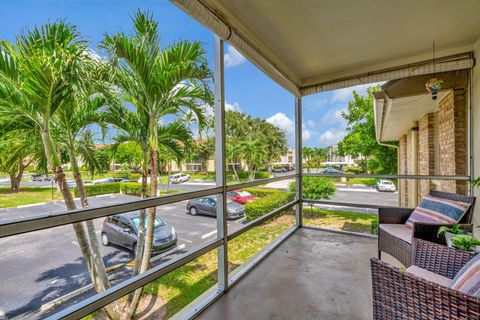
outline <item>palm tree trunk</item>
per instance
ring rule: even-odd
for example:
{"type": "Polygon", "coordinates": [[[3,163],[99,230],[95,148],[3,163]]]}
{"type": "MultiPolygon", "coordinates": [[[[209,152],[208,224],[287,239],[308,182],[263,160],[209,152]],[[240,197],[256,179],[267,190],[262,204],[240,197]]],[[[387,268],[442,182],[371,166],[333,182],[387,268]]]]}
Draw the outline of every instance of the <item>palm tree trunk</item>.
{"type": "MultiPolygon", "coordinates": [[[[43,130],[41,133],[42,140],[44,147],[46,157],[54,172],[59,189],[65,202],[65,204],[68,210],[75,210],[76,206],[74,200],[67,183],[65,175],[62,168],[60,159],[56,151],[54,143],[48,130],[43,130]]],[[[103,284],[99,276],[95,267],[93,255],[85,233],[84,226],[80,223],[73,223],[73,227],[81,252],[87,266],[88,271],[94,287],[97,292],[107,289],[103,284]]],[[[116,319],[117,313],[111,305],[104,308],[110,319],[116,319]]]]}
{"type": "MultiPolygon", "coordinates": [[[[149,134],[150,154],[150,196],[157,196],[157,192],[158,184],[157,186],[158,172],[158,130],[157,123],[155,118],[150,118],[150,130],[149,134]]],[[[143,273],[148,269],[153,248],[154,229],[156,216],[156,207],[148,207],[147,221],[144,250],[139,272],[139,273],[143,273]]],[[[143,288],[140,288],[135,291],[132,301],[128,309],[125,311],[123,319],[131,319],[135,314],[142,294],[143,288]]]]}
{"type": "MultiPolygon", "coordinates": [[[[92,220],[86,221],[88,234],[93,254],[93,261],[99,277],[102,283],[102,286],[106,289],[110,287],[110,282],[109,282],[104,262],[101,254],[99,245],[94,224],[92,220]]],[[[83,209],[89,207],[88,199],[85,190],[82,177],[79,169],[77,160],[75,155],[74,150],[72,145],[68,146],[68,151],[73,174],[76,185],[79,192],[80,197],[83,209]]]]}
{"type": "Polygon", "coordinates": [[[234,176],[237,182],[240,182],[236,168],[236,161],[234,160],[233,164],[232,162],[232,167],[234,174],[234,176]]]}

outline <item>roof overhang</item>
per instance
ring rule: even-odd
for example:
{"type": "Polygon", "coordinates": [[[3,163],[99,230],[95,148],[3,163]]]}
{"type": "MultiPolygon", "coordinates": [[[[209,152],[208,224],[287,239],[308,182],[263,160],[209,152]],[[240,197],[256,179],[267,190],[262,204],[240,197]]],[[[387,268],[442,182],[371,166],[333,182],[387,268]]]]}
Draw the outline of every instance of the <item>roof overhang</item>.
{"type": "Polygon", "coordinates": [[[382,142],[388,142],[397,141],[410,129],[416,126],[416,122],[426,113],[436,112],[438,109],[438,103],[450,90],[467,88],[468,82],[468,75],[466,70],[453,72],[436,74],[436,77],[443,79],[446,83],[444,89],[440,91],[436,100],[432,100],[431,95],[425,90],[425,84],[433,75],[426,75],[390,81],[382,86],[382,91],[374,93],[374,111],[376,135],[377,141],[382,142]]]}
{"type": "Polygon", "coordinates": [[[337,1],[315,0],[281,1],[273,0],[171,0],[178,6],[232,45],[253,62],[265,73],[288,90],[298,96],[365,83],[397,79],[407,76],[432,73],[431,56],[432,41],[436,41],[437,57],[449,57],[450,66],[436,70],[446,71],[470,68],[474,60],[470,57],[454,58],[459,54],[472,51],[475,41],[480,38],[480,20],[478,16],[480,1],[474,0],[453,1],[449,0],[417,0],[391,1],[377,0],[359,1],[341,0],[337,1]]]}

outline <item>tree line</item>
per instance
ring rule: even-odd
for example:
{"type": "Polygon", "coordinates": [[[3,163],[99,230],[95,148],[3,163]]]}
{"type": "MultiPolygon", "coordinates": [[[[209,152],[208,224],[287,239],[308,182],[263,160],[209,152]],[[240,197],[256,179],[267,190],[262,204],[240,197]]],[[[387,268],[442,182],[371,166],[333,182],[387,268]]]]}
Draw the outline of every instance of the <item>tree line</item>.
{"type": "MultiPolygon", "coordinates": [[[[74,179],[84,208],[89,206],[79,165],[79,157],[92,169],[99,167],[98,159],[93,141],[95,127],[103,131],[110,127],[115,131],[113,144],[118,146],[125,142],[132,142],[141,148],[140,166],[143,197],[157,194],[158,163],[161,156],[180,157],[192,143],[194,135],[189,124],[194,122],[201,131],[205,127],[212,102],[210,86],[212,76],[201,42],[181,41],[166,47],[161,47],[158,25],[150,13],[138,11],[132,18],[133,30],[129,33],[105,34],[99,48],[107,55],[99,57],[88,48],[88,43],[75,26],[63,20],[22,31],[14,43],[0,40],[0,141],[2,170],[8,172],[15,180],[29,163],[23,159],[34,159],[37,166],[52,170],[68,210],[75,210],[76,206],[62,166],[66,161],[71,164],[74,179]],[[150,187],[147,191],[147,176],[150,176],[150,187]]],[[[93,221],[72,224],[95,291],[100,292],[111,286],[100,251],[93,221]]],[[[133,276],[147,271],[151,257],[156,207],[141,211],[133,276]]],[[[103,308],[110,319],[130,319],[134,317],[143,290],[131,294],[123,306],[114,303],[103,308]]]]}

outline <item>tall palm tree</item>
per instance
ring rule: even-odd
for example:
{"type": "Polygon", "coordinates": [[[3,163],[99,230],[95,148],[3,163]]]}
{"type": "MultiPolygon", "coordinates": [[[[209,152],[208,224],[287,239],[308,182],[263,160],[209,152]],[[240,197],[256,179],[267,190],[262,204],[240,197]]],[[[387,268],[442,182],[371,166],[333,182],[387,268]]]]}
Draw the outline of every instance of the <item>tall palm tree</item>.
{"type": "Polygon", "coordinates": [[[231,164],[234,175],[234,177],[238,183],[240,180],[237,171],[236,165],[241,152],[240,148],[237,144],[226,142],[225,147],[225,153],[227,161],[227,168],[229,163],[230,164],[231,164]]]}
{"type": "MultiPolygon", "coordinates": [[[[75,203],[64,174],[58,152],[58,146],[51,132],[52,121],[58,111],[71,105],[77,92],[82,91],[88,81],[88,75],[85,71],[91,69],[92,57],[87,51],[85,43],[74,26],[68,24],[63,21],[49,23],[30,31],[26,31],[17,37],[16,46],[4,41],[0,43],[0,97],[0,118],[2,118],[2,132],[25,132],[32,129],[40,135],[45,155],[50,166],[53,170],[62,195],[68,210],[76,209],[75,203]]],[[[73,227],[94,286],[98,292],[107,289],[109,285],[105,270],[96,263],[82,223],[74,223],[73,227]]],[[[111,318],[116,318],[114,307],[110,306],[105,309],[111,318]]]]}
{"type": "Polygon", "coordinates": [[[264,144],[259,140],[254,140],[252,141],[243,141],[240,146],[241,150],[241,156],[245,161],[247,165],[250,172],[250,180],[254,180],[256,171],[259,168],[265,165],[267,161],[267,152],[264,144]]]}
{"type": "MultiPolygon", "coordinates": [[[[113,153],[119,145],[125,143],[135,143],[142,149],[143,159],[141,165],[141,198],[148,196],[147,191],[147,178],[150,160],[148,156],[149,152],[150,132],[149,127],[150,123],[148,115],[141,109],[131,110],[127,107],[118,103],[114,103],[109,105],[105,111],[101,115],[102,121],[112,124],[117,131],[112,147],[113,153]]],[[[179,120],[165,125],[159,125],[156,130],[158,134],[157,141],[158,148],[162,153],[161,158],[167,158],[178,162],[185,157],[185,147],[192,145],[193,135],[191,131],[183,124],[179,120]]],[[[144,251],[145,237],[145,227],[147,219],[145,210],[141,210],[140,215],[137,245],[135,255],[135,263],[133,272],[133,276],[139,274],[142,261],[146,255],[144,251]]],[[[125,314],[125,318],[131,317],[135,312],[141,291],[137,291],[134,296],[130,297],[131,305],[125,314]]]]}
{"type": "MultiPolygon", "coordinates": [[[[194,113],[201,126],[205,120],[205,100],[210,104],[212,99],[207,83],[211,76],[201,43],[184,41],[172,45],[162,50],[159,38],[158,23],[152,19],[151,14],[138,11],[133,18],[133,34],[129,36],[122,32],[115,35],[105,35],[102,45],[118,63],[115,83],[128,97],[132,104],[147,115],[149,120],[148,131],[149,158],[150,168],[150,194],[157,195],[158,163],[158,128],[164,118],[169,115],[176,116],[190,112],[194,113]]],[[[148,213],[145,248],[140,273],[147,270],[152,251],[153,234],[156,208],[149,208],[148,213]]]]}

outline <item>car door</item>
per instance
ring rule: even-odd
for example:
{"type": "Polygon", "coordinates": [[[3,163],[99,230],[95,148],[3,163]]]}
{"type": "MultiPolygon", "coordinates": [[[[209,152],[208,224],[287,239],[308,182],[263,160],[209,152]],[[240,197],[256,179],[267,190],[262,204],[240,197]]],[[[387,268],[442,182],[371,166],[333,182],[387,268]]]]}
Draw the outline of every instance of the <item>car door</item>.
{"type": "Polygon", "coordinates": [[[207,203],[208,198],[201,198],[196,200],[194,205],[197,209],[199,213],[204,214],[208,214],[208,201],[207,203]]]}
{"type": "Polygon", "coordinates": [[[120,242],[119,244],[125,247],[130,248],[131,248],[136,241],[136,235],[133,227],[131,224],[129,219],[125,217],[120,217],[119,224],[120,236],[120,242]]]}
{"type": "Polygon", "coordinates": [[[108,227],[108,229],[104,230],[111,243],[116,244],[120,244],[121,234],[119,224],[119,217],[117,216],[113,216],[109,218],[108,227]]]}
{"type": "Polygon", "coordinates": [[[208,211],[206,212],[207,214],[212,216],[216,216],[217,204],[215,200],[211,198],[206,198],[207,208],[208,211]]]}

